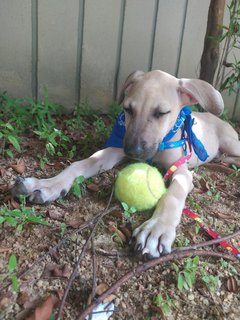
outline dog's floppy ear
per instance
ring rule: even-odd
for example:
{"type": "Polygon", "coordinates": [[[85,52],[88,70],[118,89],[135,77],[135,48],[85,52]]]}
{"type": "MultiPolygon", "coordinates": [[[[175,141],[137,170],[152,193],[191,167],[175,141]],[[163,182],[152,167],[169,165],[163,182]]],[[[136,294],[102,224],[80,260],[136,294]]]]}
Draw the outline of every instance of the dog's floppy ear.
{"type": "Polygon", "coordinates": [[[199,103],[205,110],[216,115],[221,115],[224,109],[224,103],[220,92],[216,90],[213,86],[206,82],[202,80],[196,79],[179,79],[179,86],[178,90],[181,96],[182,103],[188,105],[199,103]]]}
{"type": "Polygon", "coordinates": [[[120,91],[117,100],[120,105],[123,101],[126,93],[130,88],[134,82],[140,79],[144,74],[144,72],[142,71],[134,71],[128,76],[123,85],[120,91]]]}

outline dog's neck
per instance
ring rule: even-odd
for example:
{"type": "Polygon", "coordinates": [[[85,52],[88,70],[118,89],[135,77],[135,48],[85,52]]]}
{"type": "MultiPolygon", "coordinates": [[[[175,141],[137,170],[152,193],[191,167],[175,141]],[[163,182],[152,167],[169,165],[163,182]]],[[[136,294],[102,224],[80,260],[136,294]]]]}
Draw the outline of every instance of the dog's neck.
{"type": "Polygon", "coordinates": [[[187,141],[192,147],[198,157],[201,161],[205,161],[208,157],[207,152],[200,140],[197,138],[192,130],[192,127],[194,123],[194,118],[192,118],[192,114],[191,110],[188,106],[184,106],[181,110],[173,127],[167,134],[159,144],[159,151],[181,147],[182,147],[186,157],[187,151],[187,141]],[[181,139],[174,141],[170,140],[181,130],[181,139]]]}

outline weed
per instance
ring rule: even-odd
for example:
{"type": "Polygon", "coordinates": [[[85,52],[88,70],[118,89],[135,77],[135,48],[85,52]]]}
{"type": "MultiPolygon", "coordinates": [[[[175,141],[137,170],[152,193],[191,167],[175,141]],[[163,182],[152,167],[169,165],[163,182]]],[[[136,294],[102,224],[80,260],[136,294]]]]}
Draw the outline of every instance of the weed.
{"type": "Polygon", "coordinates": [[[220,266],[220,270],[228,270],[231,274],[236,275],[238,275],[239,274],[237,270],[230,264],[232,263],[230,263],[225,260],[221,258],[219,261],[220,266]]]}
{"type": "Polygon", "coordinates": [[[163,313],[166,315],[170,313],[172,307],[173,308],[174,306],[174,302],[170,296],[165,292],[164,294],[160,293],[155,296],[153,300],[154,304],[162,309],[163,313]]]}
{"type": "Polygon", "coordinates": [[[189,196],[187,200],[190,208],[195,211],[199,213],[199,212],[201,208],[200,206],[195,200],[192,196],[189,196]]]}
{"type": "MultiPolygon", "coordinates": [[[[45,125],[43,125],[41,129],[42,130],[37,130],[33,132],[38,135],[40,139],[45,141],[45,147],[48,154],[52,156],[56,155],[61,156],[64,154],[61,152],[68,150],[69,145],[71,141],[71,139],[60,130],[55,128],[50,128],[45,125]]],[[[73,157],[75,153],[76,149],[76,145],[75,147],[74,145],[70,151],[70,155],[73,157]]]]}
{"type": "Polygon", "coordinates": [[[205,262],[201,269],[202,278],[201,276],[202,281],[206,284],[206,285],[211,293],[213,293],[217,291],[217,289],[219,289],[221,282],[220,284],[219,276],[215,276],[208,273],[206,269],[207,263],[208,262],[205,262]]]}
{"type": "Polygon", "coordinates": [[[66,231],[67,227],[67,226],[63,221],[60,225],[60,233],[61,237],[63,237],[66,231]]]}
{"type": "Polygon", "coordinates": [[[9,123],[0,123],[0,139],[2,139],[2,140],[0,148],[0,154],[2,154],[4,156],[6,153],[9,157],[13,158],[13,154],[11,150],[7,148],[7,143],[9,143],[14,147],[17,152],[21,152],[20,141],[15,130],[11,124],[9,123]]]}
{"type": "Polygon", "coordinates": [[[60,112],[60,108],[61,110],[60,106],[49,101],[48,91],[45,87],[43,92],[44,98],[45,99],[41,102],[34,102],[33,100],[29,100],[29,101],[31,105],[31,113],[35,127],[39,130],[41,130],[41,128],[46,127],[51,128],[55,126],[55,120],[54,120],[52,115],[60,112]]]}
{"type": "Polygon", "coordinates": [[[25,207],[25,200],[22,200],[19,209],[9,210],[10,209],[6,206],[0,208],[0,224],[5,223],[6,223],[13,227],[16,227],[16,230],[21,232],[26,224],[30,223],[34,223],[39,224],[48,225],[48,221],[44,220],[42,216],[38,215],[35,214],[35,210],[34,208],[28,209],[25,207]]]}
{"type": "Polygon", "coordinates": [[[236,166],[237,165],[232,164],[232,168],[233,168],[235,172],[234,175],[237,176],[240,172],[240,167],[236,166]]]}
{"type": "Polygon", "coordinates": [[[183,266],[182,270],[174,263],[173,262],[173,267],[177,274],[177,285],[178,289],[182,291],[184,289],[188,290],[194,286],[196,279],[196,274],[198,267],[199,261],[199,257],[197,256],[192,259],[193,258],[186,258],[183,266]]]}
{"type": "Polygon", "coordinates": [[[220,43],[224,41],[224,44],[219,61],[220,61],[217,74],[216,73],[215,87],[220,87],[220,90],[228,90],[228,93],[236,92],[240,88],[240,84],[239,80],[240,76],[240,62],[234,54],[233,49],[237,52],[240,48],[239,38],[240,34],[240,24],[239,20],[240,10],[240,1],[232,0],[227,7],[229,12],[229,24],[222,26],[223,32],[217,37],[212,37],[214,41],[218,41],[220,43]],[[233,62],[228,61],[231,55],[233,56],[233,62]]]}
{"type": "Polygon", "coordinates": [[[111,132],[111,128],[107,127],[106,126],[103,120],[103,119],[98,116],[95,116],[95,120],[96,119],[93,124],[95,128],[95,130],[97,134],[100,137],[98,138],[102,138],[106,139],[109,136],[111,132]]]}
{"type": "Polygon", "coordinates": [[[182,236],[183,237],[179,237],[176,239],[176,243],[177,247],[185,247],[189,245],[190,241],[190,240],[182,236]]]}
{"type": "Polygon", "coordinates": [[[8,277],[10,278],[12,285],[12,287],[13,291],[18,292],[19,289],[19,285],[18,280],[16,275],[17,263],[17,259],[15,255],[13,254],[12,254],[9,259],[8,262],[8,277]]]}
{"type": "Polygon", "coordinates": [[[83,182],[84,182],[85,178],[82,176],[80,176],[75,179],[73,184],[70,190],[77,198],[80,198],[81,196],[81,187],[80,187],[83,182]]]}
{"type": "Polygon", "coordinates": [[[132,221],[131,219],[131,215],[137,211],[136,208],[132,207],[129,207],[126,203],[122,202],[121,203],[121,204],[123,208],[124,211],[123,212],[124,217],[126,220],[131,222],[132,221]]]}

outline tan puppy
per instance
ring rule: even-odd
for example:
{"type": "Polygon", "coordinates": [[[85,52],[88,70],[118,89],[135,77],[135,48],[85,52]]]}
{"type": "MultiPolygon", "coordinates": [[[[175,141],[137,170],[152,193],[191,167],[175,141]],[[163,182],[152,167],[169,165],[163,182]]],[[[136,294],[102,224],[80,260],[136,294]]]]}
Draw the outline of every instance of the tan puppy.
{"type": "MultiPolygon", "coordinates": [[[[208,112],[202,113],[193,113],[194,120],[193,131],[203,144],[209,156],[206,161],[207,162],[224,154],[227,155],[224,161],[233,161],[240,165],[240,142],[237,134],[231,126],[214,115],[221,115],[224,107],[222,98],[219,92],[206,82],[194,79],[178,79],[162,71],[157,70],[146,73],[139,71],[135,72],[128,77],[121,91],[119,101],[123,106],[126,118],[125,122],[126,132],[122,148],[116,148],[110,147],[97,152],[87,159],[73,163],[58,175],[50,179],[18,178],[13,191],[14,195],[24,194],[28,196],[30,201],[37,203],[44,203],[54,201],[59,197],[67,194],[75,178],[82,175],[87,178],[97,174],[101,171],[110,169],[118,163],[126,156],[137,159],[144,160],[151,158],[166,170],[183,156],[183,147],[159,151],[158,146],[165,136],[172,128],[182,107],[198,103],[208,112]]],[[[202,164],[194,152],[189,163],[179,167],[173,176],[167,192],[159,201],[152,217],[134,231],[135,250],[150,257],[158,257],[163,253],[171,252],[171,247],[176,235],[176,228],[180,221],[186,198],[188,194],[192,189],[192,174],[188,169],[202,164]]],[[[181,137],[181,129],[173,136],[172,141],[178,141],[181,137]]]]}

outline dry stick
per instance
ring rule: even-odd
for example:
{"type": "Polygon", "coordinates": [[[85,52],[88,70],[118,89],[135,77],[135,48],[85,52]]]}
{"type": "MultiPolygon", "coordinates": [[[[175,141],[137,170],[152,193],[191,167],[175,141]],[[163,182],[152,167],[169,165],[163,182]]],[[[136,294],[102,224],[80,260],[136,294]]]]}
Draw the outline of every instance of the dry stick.
{"type": "Polygon", "coordinates": [[[102,218],[111,212],[115,210],[115,207],[109,209],[110,204],[112,199],[114,189],[113,188],[106,208],[102,213],[98,215],[98,219],[96,220],[95,218],[95,222],[96,221],[88,238],[84,245],[76,263],[73,271],[70,277],[61,302],[57,316],[57,320],[60,319],[61,319],[61,317],[66,300],[68,293],[75,278],[77,274],[78,268],[83,257],[87,249],[87,247],[90,241],[94,234],[96,229],[102,218]]]}
{"type": "MultiPolygon", "coordinates": [[[[92,265],[93,281],[92,286],[91,301],[93,301],[95,297],[96,293],[96,288],[97,284],[96,277],[96,258],[95,249],[94,240],[92,236],[91,240],[92,252],[92,265]]],[[[92,320],[92,315],[90,315],[90,319],[88,320],[92,320]]]]}
{"type": "Polygon", "coordinates": [[[98,297],[97,301],[92,302],[82,313],[78,319],[83,320],[90,314],[97,305],[104,301],[105,298],[114,292],[126,282],[132,278],[133,276],[137,276],[142,273],[151,268],[156,266],[161,263],[184,258],[190,256],[208,256],[219,257],[227,259],[232,261],[236,261],[234,257],[230,255],[213,252],[206,251],[200,250],[190,250],[188,251],[174,252],[166,256],[161,257],[144,263],[140,265],[136,268],[129,271],[123,276],[118,280],[102,294],[98,297]]]}

